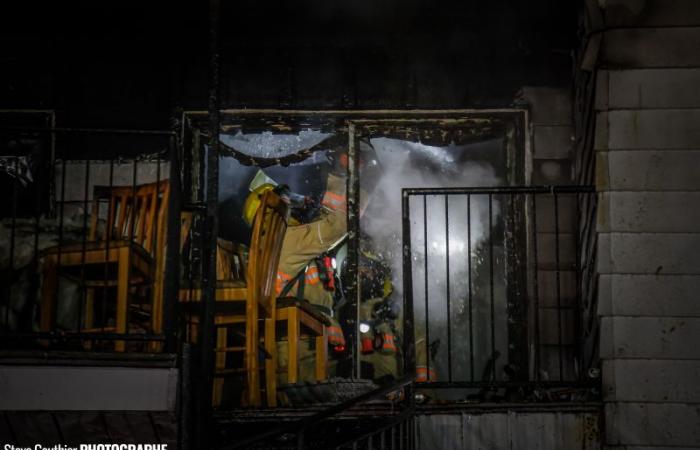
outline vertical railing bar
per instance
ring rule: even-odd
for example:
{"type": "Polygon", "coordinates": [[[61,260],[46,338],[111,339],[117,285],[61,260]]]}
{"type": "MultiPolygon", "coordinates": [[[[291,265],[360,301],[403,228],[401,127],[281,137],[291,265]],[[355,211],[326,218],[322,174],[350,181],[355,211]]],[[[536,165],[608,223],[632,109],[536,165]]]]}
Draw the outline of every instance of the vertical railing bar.
{"type": "MultiPolygon", "coordinates": [[[[161,157],[159,153],[156,157],[156,195],[154,201],[154,205],[150,205],[154,208],[153,236],[151,246],[153,250],[154,265],[157,271],[161,262],[158,257],[162,256],[166,260],[166,254],[159,255],[158,248],[158,234],[160,218],[160,209],[164,206],[161,204],[163,201],[160,196],[161,178],[161,157]]],[[[159,294],[163,301],[164,292],[162,288],[157,293],[155,286],[157,274],[152,281],[151,298],[151,324],[153,324],[153,318],[156,314],[160,314],[162,319],[163,309],[163,302],[160,302],[161,311],[156,311],[156,307],[160,301],[154,297],[159,294]]],[[[163,287],[165,266],[166,265],[162,265],[164,271],[160,274],[161,278],[160,282],[163,287]]],[[[169,142],[168,149],[172,148],[173,137],[169,137],[169,142]]],[[[149,232],[146,229],[146,237],[149,232]]],[[[161,321],[161,333],[163,324],[161,321]]],[[[171,191],[169,195],[173,195],[171,191]]],[[[172,186],[169,187],[172,191],[172,186]]]]}
{"type": "Polygon", "coordinates": [[[352,314],[351,325],[348,329],[348,334],[346,342],[350,342],[349,354],[353,358],[352,374],[359,378],[361,374],[361,366],[360,335],[357,331],[357,325],[360,321],[361,297],[359,266],[360,246],[361,237],[359,232],[360,228],[360,147],[359,136],[360,130],[356,129],[354,123],[350,122],[348,126],[348,144],[347,155],[348,159],[346,187],[347,195],[347,228],[348,228],[346,265],[347,269],[347,290],[348,308],[352,314]]]}
{"type": "MultiPolygon", "coordinates": [[[[42,207],[43,176],[38,176],[36,180],[36,192],[35,197],[36,207],[34,233],[34,247],[33,258],[31,267],[33,267],[36,273],[38,272],[39,254],[39,241],[40,223],[42,207]]],[[[34,299],[36,303],[38,290],[34,288],[34,299]]],[[[37,284],[38,286],[38,279],[36,279],[37,284]]],[[[42,164],[44,162],[42,157],[42,164]]]]}
{"type": "MultiPolygon", "coordinates": [[[[9,265],[11,273],[14,269],[14,255],[15,251],[16,229],[17,201],[17,178],[19,167],[19,158],[17,157],[14,161],[14,166],[15,176],[12,177],[12,210],[11,229],[9,257],[9,265]]],[[[5,325],[9,330],[9,322],[10,298],[9,295],[6,299],[5,314],[5,325]]]]}
{"type": "Polygon", "coordinates": [[[560,242],[559,217],[558,194],[554,192],[554,209],[555,231],[555,252],[556,274],[557,311],[557,324],[558,342],[559,376],[560,381],[563,381],[563,346],[561,313],[561,304],[560,263],[560,242]]]}
{"type": "Polygon", "coordinates": [[[13,270],[14,268],[14,257],[15,247],[16,233],[17,199],[17,178],[19,171],[19,157],[14,159],[14,170],[15,174],[12,178],[12,218],[11,225],[10,248],[9,253],[10,265],[10,269],[13,270]]]}
{"type": "Polygon", "coordinates": [[[534,270],[533,292],[534,296],[534,309],[535,313],[534,317],[535,333],[535,380],[540,381],[541,358],[540,339],[540,316],[539,282],[538,279],[539,274],[538,259],[538,246],[537,217],[536,200],[537,194],[531,194],[532,202],[533,232],[533,248],[534,270]]]}
{"type": "MultiPolygon", "coordinates": [[[[193,280],[193,289],[197,291],[197,280],[201,284],[200,289],[202,289],[202,300],[205,286],[203,278],[205,268],[203,264],[207,264],[204,254],[205,249],[208,247],[207,238],[207,222],[209,219],[206,211],[201,211],[200,217],[199,248],[199,265],[198,270],[199,272],[193,280]]],[[[201,310],[203,305],[199,305],[201,310]]]]}
{"type": "Polygon", "coordinates": [[[446,252],[446,291],[447,313],[447,334],[448,368],[448,381],[452,383],[452,369],[451,326],[451,310],[450,287],[450,258],[449,235],[449,197],[445,194],[445,230],[446,252]]]}
{"type": "Polygon", "coordinates": [[[305,446],[305,429],[303,428],[299,430],[297,437],[297,450],[303,450],[305,446]]]}
{"type": "Polygon", "coordinates": [[[367,437],[367,448],[368,450],[372,450],[373,448],[373,439],[372,435],[371,435],[367,437]]]}
{"type": "Polygon", "coordinates": [[[429,278],[428,271],[428,244],[427,221],[427,195],[423,195],[423,220],[424,242],[424,268],[425,314],[425,344],[426,366],[426,382],[434,381],[430,379],[430,349],[429,344],[430,340],[429,325],[429,293],[428,282],[429,278]]]}
{"type": "Polygon", "coordinates": [[[81,300],[78,304],[78,312],[77,325],[78,331],[80,331],[83,318],[83,308],[84,304],[87,300],[87,289],[85,285],[85,263],[87,247],[87,237],[89,232],[87,228],[88,212],[88,201],[90,177],[90,160],[86,158],[85,163],[84,198],[83,199],[83,217],[81,259],[81,300]]]}
{"type": "MultiPolygon", "coordinates": [[[[133,159],[131,199],[131,210],[127,216],[130,221],[129,223],[128,238],[129,245],[131,245],[134,239],[134,235],[137,213],[137,198],[138,161],[136,157],[133,159]]],[[[131,284],[131,258],[135,257],[130,250],[128,256],[129,260],[127,264],[129,268],[127,272],[126,288],[127,290],[125,326],[125,333],[130,334],[130,310],[129,305],[130,301],[128,291],[131,284]]]]}
{"type": "Polygon", "coordinates": [[[402,343],[404,358],[403,374],[405,375],[411,372],[415,373],[415,335],[413,285],[413,272],[412,257],[413,259],[411,229],[410,199],[407,193],[402,192],[402,243],[403,273],[403,303],[404,319],[403,330],[404,338],[402,343]]]}
{"type": "Polygon", "coordinates": [[[381,450],[385,450],[386,448],[386,430],[384,429],[382,429],[380,433],[380,448],[381,450]]]}
{"type": "Polygon", "coordinates": [[[420,428],[419,428],[417,423],[416,422],[416,417],[413,413],[408,419],[410,422],[413,430],[412,435],[411,450],[415,450],[416,447],[420,437],[420,428]]]}
{"type": "MultiPolygon", "coordinates": [[[[110,224],[110,219],[115,212],[112,209],[112,200],[113,181],[114,169],[114,158],[110,158],[109,175],[109,197],[107,200],[108,206],[107,213],[107,217],[105,229],[105,261],[109,261],[109,253],[113,228],[113,224],[110,224]]],[[[105,264],[104,269],[104,288],[102,293],[101,318],[101,325],[104,333],[106,318],[107,290],[109,275],[109,264],[105,264]]]]}
{"type": "Polygon", "coordinates": [[[220,0],[209,0],[209,7],[209,81],[208,110],[209,148],[206,154],[206,216],[203,233],[205,245],[203,254],[202,293],[198,343],[200,350],[199,366],[200,370],[196,391],[197,397],[197,406],[195,410],[197,415],[196,433],[198,442],[196,448],[209,448],[213,442],[212,402],[214,360],[215,327],[216,277],[216,256],[219,227],[218,220],[219,155],[220,147],[219,135],[221,131],[219,75],[219,20],[221,4],[220,0]]]}
{"type": "Polygon", "coordinates": [[[577,346],[577,350],[578,354],[574,360],[578,362],[578,372],[577,376],[579,380],[582,379],[584,369],[583,364],[583,355],[584,351],[583,347],[582,324],[582,309],[581,266],[582,242],[580,233],[581,215],[580,194],[575,194],[576,207],[575,208],[575,218],[576,222],[575,231],[575,255],[576,259],[575,266],[575,285],[576,283],[575,293],[576,297],[575,302],[575,338],[577,346]]]}
{"type": "Polygon", "coordinates": [[[390,429],[390,436],[391,446],[391,450],[395,450],[396,448],[395,444],[396,438],[395,434],[396,435],[395,431],[396,429],[396,425],[393,425],[390,429]]]}
{"type": "Polygon", "coordinates": [[[402,448],[408,449],[410,444],[409,442],[410,440],[410,432],[408,424],[408,423],[405,419],[401,421],[401,423],[404,428],[404,439],[402,443],[402,448]]]}
{"type": "Polygon", "coordinates": [[[400,449],[403,448],[404,442],[404,423],[403,421],[399,423],[399,439],[398,444],[400,449]]]}
{"type": "Polygon", "coordinates": [[[411,449],[411,425],[408,420],[409,419],[404,419],[400,422],[407,424],[405,425],[406,429],[406,439],[405,448],[409,449],[410,447],[411,449]]]}
{"type": "MultiPolygon", "coordinates": [[[[489,234],[489,274],[490,296],[490,312],[491,350],[492,350],[491,354],[495,364],[495,354],[496,350],[495,337],[495,306],[494,283],[494,253],[493,230],[493,209],[492,205],[493,201],[493,197],[490,192],[488,196],[489,234]]],[[[491,371],[492,379],[495,381],[496,370],[494,365],[494,370],[491,371]]]]}
{"type": "Polygon", "coordinates": [[[130,242],[134,240],[134,231],[136,219],[135,215],[137,206],[136,202],[137,170],[137,165],[138,163],[136,157],[133,160],[132,182],[131,197],[131,210],[129,215],[127,215],[130,221],[129,223],[128,238],[130,242]]]}
{"type": "Polygon", "coordinates": [[[165,286],[159,291],[162,296],[159,302],[161,310],[157,313],[161,314],[161,331],[165,332],[166,338],[164,348],[166,352],[175,352],[177,345],[177,307],[180,288],[180,269],[181,259],[180,255],[181,215],[181,186],[179,156],[180,143],[177,138],[171,137],[169,143],[169,190],[167,224],[167,234],[161,237],[167,248],[164,258],[165,273],[161,282],[165,286]]]}
{"type": "Polygon", "coordinates": [[[467,194],[467,248],[468,282],[468,293],[469,323],[469,336],[470,380],[474,382],[474,350],[473,345],[474,341],[473,324],[472,284],[472,260],[471,237],[471,194],[467,194]]]}
{"type": "MultiPolygon", "coordinates": [[[[186,257],[185,275],[187,283],[188,295],[189,300],[193,298],[195,286],[195,279],[197,268],[195,267],[196,257],[196,246],[202,248],[203,242],[195,242],[196,233],[195,228],[200,227],[200,211],[195,208],[192,212],[190,227],[187,238],[189,245],[186,257]]],[[[191,335],[193,320],[193,313],[191,309],[187,309],[186,318],[187,323],[186,332],[188,339],[193,342],[196,337],[191,335]]],[[[190,190],[190,197],[187,201],[193,201],[198,202],[201,198],[192,198],[190,190]]],[[[201,262],[198,269],[201,275],[201,262]]],[[[199,196],[201,197],[201,188],[199,196]]],[[[201,286],[202,290],[205,287],[201,286]]],[[[187,170],[192,169],[188,167],[187,170]]]]}
{"type": "MultiPolygon", "coordinates": [[[[160,208],[163,207],[160,195],[161,178],[161,155],[159,152],[156,156],[156,193],[151,208],[154,209],[152,226],[154,227],[153,234],[151,242],[148,242],[148,230],[144,230],[144,235],[142,239],[144,243],[149,243],[152,250],[153,262],[156,272],[151,280],[150,299],[151,326],[152,332],[163,332],[163,325],[162,321],[163,315],[163,302],[159,302],[156,296],[160,295],[160,300],[164,300],[164,289],[165,265],[162,265],[163,271],[158,274],[160,270],[159,266],[161,262],[158,247],[158,234],[160,219],[160,208]],[[157,331],[154,326],[156,314],[161,316],[161,329],[157,331]],[[156,289],[157,282],[160,282],[160,289],[156,289]],[[160,281],[156,280],[159,275],[161,277],[160,281]],[[161,311],[156,311],[158,306],[161,311]]],[[[168,138],[168,151],[172,146],[173,136],[168,138]]],[[[165,259],[164,253],[162,258],[165,259]]]]}
{"type": "MultiPolygon", "coordinates": [[[[66,178],[66,161],[64,158],[62,162],[61,191],[61,200],[59,222],[59,229],[57,255],[57,260],[55,269],[57,273],[60,273],[62,252],[64,225],[65,192],[66,178]]],[[[60,290],[61,276],[56,276],[56,291],[50,295],[54,296],[51,299],[52,302],[57,301],[60,290]]],[[[54,324],[55,322],[57,311],[55,307],[51,309],[52,318],[51,316],[49,323],[54,324]]]]}

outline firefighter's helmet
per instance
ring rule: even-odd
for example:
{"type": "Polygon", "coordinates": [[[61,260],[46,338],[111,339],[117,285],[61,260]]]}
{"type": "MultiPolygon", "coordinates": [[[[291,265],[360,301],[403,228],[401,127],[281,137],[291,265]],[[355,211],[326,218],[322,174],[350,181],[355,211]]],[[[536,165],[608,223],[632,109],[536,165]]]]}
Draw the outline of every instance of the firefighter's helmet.
{"type": "Polygon", "coordinates": [[[257,187],[252,191],[250,193],[246,199],[243,208],[243,217],[246,223],[250,226],[252,226],[253,220],[261,202],[261,196],[265,193],[274,190],[275,186],[269,183],[265,183],[257,187]]]}

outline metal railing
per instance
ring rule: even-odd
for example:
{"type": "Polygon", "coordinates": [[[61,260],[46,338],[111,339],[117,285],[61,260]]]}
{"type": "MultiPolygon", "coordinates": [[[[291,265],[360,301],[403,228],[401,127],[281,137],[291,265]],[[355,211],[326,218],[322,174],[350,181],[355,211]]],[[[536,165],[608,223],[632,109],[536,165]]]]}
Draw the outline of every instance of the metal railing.
{"type": "Polygon", "coordinates": [[[403,190],[403,215],[404,289],[407,329],[415,329],[417,340],[415,351],[417,367],[423,366],[432,377],[422,386],[428,388],[467,388],[484,390],[497,387],[522,389],[531,386],[571,386],[592,383],[582,365],[581,312],[581,264],[579,218],[582,202],[588,205],[595,203],[595,188],[587,186],[544,186],[538,187],[453,188],[416,188],[403,190]],[[415,314],[415,324],[409,319],[415,314]]]}
{"type": "Polygon", "coordinates": [[[315,448],[350,449],[415,449],[415,433],[414,408],[411,394],[411,386],[413,382],[413,375],[409,375],[379,387],[373,390],[327,408],[319,412],[297,421],[286,424],[250,438],[219,447],[223,450],[266,448],[270,448],[283,442],[295,442],[295,446],[285,445],[299,450],[315,448]],[[406,393],[406,398],[401,405],[400,412],[387,423],[369,432],[365,432],[350,439],[343,437],[335,442],[327,442],[319,443],[313,438],[320,428],[327,424],[329,419],[351,410],[372,400],[383,398],[389,394],[404,389],[406,393]]]}
{"type": "Polygon", "coordinates": [[[0,343],[3,350],[31,349],[52,350],[150,352],[175,349],[175,311],[168,298],[174,298],[172,290],[176,284],[179,234],[179,172],[176,134],[169,131],[151,130],[1,127],[0,138],[6,140],[43,142],[32,156],[42,164],[28,163],[24,180],[17,175],[28,157],[22,154],[4,155],[10,207],[3,210],[0,225],[6,235],[2,273],[6,281],[0,299],[0,343]],[[164,209],[166,227],[146,230],[146,222],[126,221],[125,234],[116,237],[106,225],[117,212],[110,194],[114,189],[131,190],[130,200],[121,206],[125,214],[135,214],[138,208],[164,209]],[[122,240],[132,243],[139,232],[146,234],[153,247],[163,251],[133,250],[140,254],[145,264],[138,275],[132,269],[119,271],[113,255],[122,240]],[[135,192],[145,183],[153,184],[157,193],[165,183],[170,183],[168,201],[156,195],[156,204],[136,204],[135,192]],[[128,286],[126,311],[116,312],[114,292],[123,281],[128,286]],[[86,159],[90,151],[74,149],[92,144],[106,148],[99,153],[103,159],[86,159]],[[114,324],[121,320],[117,314],[125,314],[126,327],[121,333],[114,324]],[[135,156],[134,146],[147,151],[141,156],[135,156]],[[154,314],[161,318],[158,326],[153,325],[154,314]],[[97,262],[90,267],[90,255],[97,262]]]}
{"type": "Polygon", "coordinates": [[[337,450],[343,450],[347,449],[356,450],[362,449],[369,450],[412,450],[416,448],[416,425],[414,411],[407,408],[395,419],[390,423],[370,432],[343,442],[343,443],[334,447],[337,450]]]}

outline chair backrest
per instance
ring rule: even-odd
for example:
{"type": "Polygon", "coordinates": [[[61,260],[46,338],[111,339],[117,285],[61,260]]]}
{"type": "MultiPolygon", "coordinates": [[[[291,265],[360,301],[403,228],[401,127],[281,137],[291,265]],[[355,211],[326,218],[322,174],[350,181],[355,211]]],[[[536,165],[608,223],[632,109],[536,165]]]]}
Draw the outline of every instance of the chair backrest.
{"type": "Polygon", "coordinates": [[[167,218],[167,211],[169,192],[169,183],[168,180],[134,186],[95,186],[94,191],[90,235],[90,240],[132,240],[139,244],[151,254],[155,255],[158,249],[164,247],[166,239],[164,234],[167,218]],[[98,227],[100,215],[100,203],[108,202],[104,236],[98,236],[98,227]]]}
{"type": "Polygon", "coordinates": [[[289,208],[288,203],[272,190],[262,195],[261,202],[254,219],[253,228],[249,252],[246,278],[249,295],[252,300],[268,311],[274,311],[275,305],[274,284],[283,241],[286,230],[289,208]]]}
{"type": "Polygon", "coordinates": [[[217,280],[228,281],[238,281],[245,282],[246,278],[245,269],[245,263],[247,259],[243,245],[219,238],[217,241],[217,258],[216,262],[217,272],[217,280]]]}

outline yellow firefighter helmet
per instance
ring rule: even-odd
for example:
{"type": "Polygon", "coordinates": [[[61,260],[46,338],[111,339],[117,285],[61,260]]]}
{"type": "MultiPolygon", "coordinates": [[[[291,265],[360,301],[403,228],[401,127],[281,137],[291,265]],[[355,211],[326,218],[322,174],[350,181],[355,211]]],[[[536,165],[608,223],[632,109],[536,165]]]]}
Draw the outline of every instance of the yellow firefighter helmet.
{"type": "Polygon", "coordinates": [[[248,196],[245,201],[243,208],[243,217],[246,223],[250,226],[252,226],[253,220],[261,202],[261,196],[265,193],[274,190],[275,186],[269,183],[265,183],[255,188],[248,196]]]}

